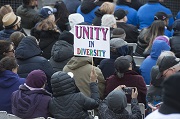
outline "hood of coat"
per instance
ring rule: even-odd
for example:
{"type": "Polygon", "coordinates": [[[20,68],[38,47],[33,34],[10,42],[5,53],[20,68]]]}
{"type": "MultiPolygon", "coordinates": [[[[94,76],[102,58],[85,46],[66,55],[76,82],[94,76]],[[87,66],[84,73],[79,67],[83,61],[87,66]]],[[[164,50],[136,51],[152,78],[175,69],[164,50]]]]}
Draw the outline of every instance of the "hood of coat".
{"type": "Polygon", "coordinates": [[[16,49],[15,54],[16,58],[19,59],[26,59],[36,56],[41,55],[42,52],[40,48],[37,43],[35,38],[31,36],[26,36],[28,37],[23,38],[16,49]]]}
{"type": "Polygon", "coordinates": [[[170,50],[170,46],[164,41],[160,40],[155,40],[153,43],[150,55],[151,57],[152,58],[157,59],[163,50],[164,51],[169,51],[170,50]]]}
{"type": "Polygon", "coordinates": [[[110,92],[106,98],[106,101],[109,109],[113,111],[115,113],[121,113],[127,106],[127,99],[125,93],[120,89],[116,89],[118,90],[112,90],[114,91],[110,92]],[[118,104],[117,102],[118,100],[118,104]]]}
{"type": "Polygon", "coordinates": [[[0,87],[5,88],[9,88],[10,87],[17,82],[18,82],[19,76],[11,71],[7,70],[6,70],[0,73],[0,87]]]}
{"type": "Polygon", "coordinates": [[[73,57],[74,53],[74,51],[73,46],[65,41],[61,40],[58,41],[53,45],[51,53],[52,59],[57,62],[61,62],[70,58],[73,57]]]}
{"type": "Polygon", "coordinates": [[[94,0],[84,0],[81,5],[81,9],[82,13],[87,14],[93,10],[93,9],[97,7],[97,6],[94,2],[94,0]]]}
{"type": "Polygon", "coordinates": [[[53,97],[58,97],[66,95],[73,94],[79,92],[79,90],[76,85],[75,82],[76,81],[67,74],[67,73],[60,71],[55,73],[54,73],[51,78],[51,83],[53,95],[53,97]]]}
{"type": "Polygon", "coordinates": [[[70,69],[73,70],[74,70],[83,66],[87,65],[88,64],[92,64],[92,58],[90,57],[83,57],[79,56],[81,57],[75,56],[71,58],[69,62],[68,62],[66,66],[70,69]]]}
{"type": "Polygon", "coordinates": [[[32,90],[32,91],[28,89],[25,85],[20,85],[19,90],[13,93],[13,103],[12,101],[13,105],[12,107],[13,109],[11,110],[15,111],[12,113],[18,114],[19,117],[25,117],[23,118],[27,117],[25,118],[31,117],[36,109],[39,105],[42,100],[42,98],[45,96],[40,96],[42,94],[45,95],[51,96],[51,94],[47,92],[48,91],[41,89],[43,90],[32,90]],[[38,96],[36,95],[40,95],[38,96]]]}

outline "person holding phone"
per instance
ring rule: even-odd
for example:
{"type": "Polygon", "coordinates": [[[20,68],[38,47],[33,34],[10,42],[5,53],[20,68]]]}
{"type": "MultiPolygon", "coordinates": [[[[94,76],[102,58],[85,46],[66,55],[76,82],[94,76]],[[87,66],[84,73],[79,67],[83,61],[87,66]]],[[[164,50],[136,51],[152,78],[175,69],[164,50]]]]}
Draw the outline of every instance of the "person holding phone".
{"type": "Polygon", "coordinates": [[[105,99],[105,100],[102,101],[99,106],[99,118],[104,119],[142,119],[142,117],[140,109],[138,105],[137,96],[138,96],[138,92],[136,87],[132,88],[131,100],[131,104],[132,114],[128,114],[130,113],[125,109],[127,106],[127,101],[125,93],[122,89],[127,87],[124,85],[120,85],[111,92],[108,95],[105,99]]]}

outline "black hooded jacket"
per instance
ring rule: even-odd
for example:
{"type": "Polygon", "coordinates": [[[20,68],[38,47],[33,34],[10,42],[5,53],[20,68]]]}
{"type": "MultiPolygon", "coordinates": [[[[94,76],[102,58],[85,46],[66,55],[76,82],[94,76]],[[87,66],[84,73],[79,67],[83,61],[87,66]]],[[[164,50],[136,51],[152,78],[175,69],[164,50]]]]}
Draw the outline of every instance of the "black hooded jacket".
{"type": "Polygon", "coordinates": [[[48,61],[48,60],[41,56],[42,51],[41,50],[37,44],[36,40],[35,38],[31,36],[26,36],[28,37],[23,38],[16,49],[15,55],[17,59],[18,65],[19,63],[18,73],[20,77],[26,78],[27,76],[31,71],[39,69],[44,71],[48,79],[48,83],[50,87],[50,79],[52,74],[54,73],[52,67],[48,61]]]}

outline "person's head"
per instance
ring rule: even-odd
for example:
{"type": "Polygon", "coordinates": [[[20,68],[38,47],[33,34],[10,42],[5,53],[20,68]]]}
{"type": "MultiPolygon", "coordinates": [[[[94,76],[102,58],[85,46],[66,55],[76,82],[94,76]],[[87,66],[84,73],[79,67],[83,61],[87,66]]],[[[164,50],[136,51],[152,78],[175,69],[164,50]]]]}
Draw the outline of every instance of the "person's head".
{"type": "Polygon", "coordinates": [[[20,27],[21,23],[21,17],[15,15],[14,12],[9,12],[11,13],[7,13],[6,16],[5,14],[2,20],[4,28],[7,29],[19,30],[21,26],[20,27]]]}
{"type": "Polygon", "coordinates": [[[114,3],[108,2],[104,2],[100,7],[99,9],[102,13],[107,14],[113,14],[114,13],[115,5],[114,3]]]}
{"type": "Polygon", "coordinates": [[[22,1],[24,6],[29,6],[33,8],[37,7],[38,6],[38,2],[37,1],[39,0],[24,0],[22,1]]]}
{"type": "Polygon", "coordinates": [[[104,15],[103,16],[101,20],[101,26],[103,26],[113,28],[117,28],[115,16],[114,18],[114,15],[110,14],[106,14],[104,15]]]}
{"type": "Polygon", "coordinates": [[[169,18],[173,16],[171,15],[167,15],[166,13],[162,12],[157,12],[154,16],[154,20],[160,20],[164,22],[166,26],[167,26],[169,22],[169,18]]]}
{"type": "Polygon", "coordinates": [[[108,96],[106,98],[108,108],[115,113],[121,113],[127,106],[127,99],[125,93],[121,90],[123,89],[117,89],[115,90],[114,90],[108,94],[108,96]]]}
{"type": "Polygon", "coordinates": [[[126,11],[122,9],[119,9],[115,11],[114,14],[115,18],[117,22],[125,22],[126,23],[128,19],[127,18],[128,11],[126,11]]]}
{"type": "Polygon", "coordinates": [[[112,31],[111,38],[120,38],[124,40],[125,40],[126,34],[124,30],[125,29],[119,28],[114,28],[112,31]]]}
{"type": "Polygon", "coordinates": [[[76,85],[75,83],[75,79],[74,81],[72,73],[70,75],[69,71],[68,73],[60,71],[57,72],[55,72],[51,77],[51,83],[53,95],[53,97],[58,97],[64,95],[66,95],[79,92],[79,90],[76,85]]]}
{"type": "Polygon", "coordinates": [[[147,51],[150,47],[151,48],[153,42],[157,36],[161,36],[165,34],[164,33],[165,25],[163,21],[159,20],[155,20],[151,25],[152,26],[148,27],[148,29],[146,33],[144,38],[146,42],[147,38],[149,38],[149,44],[147,48],[146,49],[147,51]]]}
{"type": "Polygon", "coordinates": [[[150,75],[151,81],[150,80],[151,84],[152,85],[156,87],[160,87],[163,85],[161,85],[164,79],[165,78],[161,77],[158,79],[156,78],[159,72],[159,67],[156,65],[152,67],[150,75]]]}
{"type": "Polygon", "coordinates": [[[25,82],[27,86],[31,87],[32,88],[44,88],[47,81],[47,77],[45,73],[43,73],[45,72],[39,69],[38,70],[34,70],[29,73],[26,79],[26,82],[25,82]]]}
{"type": "Polygon", "coordinates": [[[164,113],[180,113],[180,98],[179,94],[180,86],[179,87],[180,81],[180,73],[178,73],[180,72],[176,73],[167,78],[163,83],[162,87],[163,87],[162,93],[162,97],[163,103],[160,108],[159,111],[159,112],[164,113]]]}
{"type": "Polygon", "coordinates": [[[165,42],[170,46],[170,42],[169,39],[170,41],[169,37],[168,37],[164,35],[162,36],[160,36],[156,37],[154,41],[159,40],[161,40],[165,42]]]}
{"type": "Polygon", "coordinates": [[[20,42],[25,36],[22,32],[18,31],[13,32],[10,36],[10,41],[14,43],[14,49],[16,49],[16,48],[20,42]]]}
{"type": "Polygon", "coordinates": [[[178,20],[175,20],[172,26],[173,30],[176,32],[180,31],[180,19],[176,19],[178,20]]]}
{"type": "Polygon", "coordinates": [[[0,60],[0,73],[2,71],[9,70],[15,73],[17,73],[17,70],[19,65],[18,65],[15,57],[7,56],[3,58],[0,60]]]}
{"type": "Polygon", "coordinates": [[[120,78],[122,78],[124,76],[124,72],[125,74],[128,70],[132,70],[132,57],[129,55],[125,55],[127,56],[121,56],[116,59],[114,63],[115,71],[116,75],[120,78]]]}
{"type": "Polygon", "coordinates": [[[0,11],[0,24],[2,24],[2,19],[4,15],[8,13],[13,12],[13,10],[11,6],[9,5],[3,5],[5,6],[1,6],[0,11]]]}
{"type": "Polygon", "coordinates": [[[70,14],[68,18],[71,29],[73,29],[75,25],[79,24],[80,23],[84,22],[84,18],[81,14],[77,13],[72,13],[74,14],[70,14]]]}
{"type": "Polygon", "coordinates": [[[157,64],[159,68],[159,72],[157,78],[157,79],[161,77],[162,77],[166,78],[179,71],[180,69],[180,59],[175,57],[176,56],[161,56],[161,54],[157,61],[157,64]]]}
{"type": "Polygon", "coordinates": [[[10,56],[14,57],[15,56],[14,53],[15,52],[14,48],[14,44],[12,42],[4,40],[0,40],[0,59],[1,59],[6,56],[10,56]]]}

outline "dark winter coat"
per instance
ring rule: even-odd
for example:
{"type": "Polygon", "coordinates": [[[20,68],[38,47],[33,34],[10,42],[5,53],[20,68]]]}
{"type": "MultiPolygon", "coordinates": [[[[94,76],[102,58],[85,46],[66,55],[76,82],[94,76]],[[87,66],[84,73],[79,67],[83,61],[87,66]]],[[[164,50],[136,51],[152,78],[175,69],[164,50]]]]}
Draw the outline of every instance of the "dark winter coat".
{"type": "Polygon", "coordinates": [[[127,101],[126,96],[122,90],[113,90],[106,98],[105,100],[100,103],[99,108],[99,118],[102,119],[142,119],[140,108],[139,108],[137,99],[131,99],[131,108],[132,114],[131,114],[125,109],[127,106],[127,101]]]}
{"type": "Polygon", "coordinates": [[[171,51],[175,53],[176,57],[180,58],[180,31],[176,32],[174,32],[173,36],[170,40],[171,51]]]}
{"type": "Polygon", "coordinates": [[[18,90],[18,87],[25,82],[25,79],[23,78],[21,78],[16,74],[11,71],[7,70],[6,70],[2,72],[0,72],[0,98],[1,96],[0,101],[0,111],[7,111],[8,113],[12,113],[11,104],[11,96],[14,91],[18,90]]]}
{"type": "Polygon", "coordinates": [[[38,12],[31,7],[23,5],[22,5],[18,7],[16,11],[17,15],[21,17],[21,26],[24,28],[29,29],[33,28],[36,24],[37,23],[43,19],[39,16],[38,12]]]}
{"type": "Polygon", "coordinates": [[[51,53],[52,57],[50,59],[50,63],[53,68],[53,69],[55,72],[58,71],[62,71],[64,67],[67,63],[73,56],[74,54],[73,45],[70,44],[65,41],[61,40],[58,41],[53,45],[51,53]]]}
{"type": "Polygon", "coordinates": [[[76,13],[76,11],[78,7],[81,3],[81,1],[79,0],[63,0],[63,1],[67,8],[70,14],[75,13],[76,13]]]}
{"type": "Polygon", "coordinates": [[[56,72],[52,77],[51,82],[53,93],[53,97],[50,102],[49,109],[49,110],[53,116],[57,119],[89,119],[89,116],[87,110],[90,110],[98,107],[99,101],[99,96],[97,83],[93,82],[94,83],[90,83],[91,97],[91,98],[88,97],[81,93],[75,84],[75,80],[68,75],[67,73],[63,72],[56,72]]]}
{"type": "MultiPolygon", "coordinates": [[[[106,96],[113,90],[120,85],[126,85],[126,87],[137,87],[138,93],[138,98],[137,98],[139,103],[144,103],[146,106],[146,96],[147,90],[145,82],[142,76],[135,72],[135,71],[129,70],[131,71],[127,71],[124,75],[124,77],[120,78],[117,77],[117,75],[111,75],[108,79],[107,77],[106,83],[105,94],[106,96]]],[[[129,95],[127,95],[127,102],[130,103],[131,101],[131,96],[129,95]]]]}
{"type": "Polygon", "coordinates": [[[52,67],[48,61],[48,60],[41,56],[41,52],[42,52],[38,45],[37,45],[36,41],[32,40],[29,35],[28,37],[23,38],[16,49],[15,55],[17,59],[19,66],[18,71],[18,75],[19,73],[20,77],[27,77],[27,76],[31,71],[39,69],[44,71],[47,76],[48,80],[48,83],[50,87],[50,79],[52,74],[54,73],[52,67]]]}
{"type": "Polygon", "coordinates": [[[31,31],[31,35],[36,37],[36,38],[40,40],[39,45],[39,46],[43,52],[42,55],[44,58],[49,59],[50,59],[51,55],[52,46],[53,46],[58,39],[60,34],[61,33],[52,30],[46,31],[40,31],[35,28],[34,27],[31,31]]]}
{"type": "Polygon", "coordinates": [[[120,28],[124,29],[124,30],[126,34],[126,36],[125,41],[129,43],[137,43],[137,38],[139,34],[139,32],[136,26],[135,26],[131,24],[127,24],[123,22],[117,22],[117,27],[120,28]]]}
{"type": "Polygon", "coordinates": [[[25,85],[21,85],[19,88],[19,90],[15,91],[12,95],[12,113],[17,116],[24,119],[34,118],[38,117],[42,117],[46,118],[50,116],[48,109],[49,102],[51,98],[51,94],[47,92],[48,91],[42,89],[40,90],[32,90],[28,89],[25,85]]]}
{"type": "Polygon", "coordinates": [[[95,26],[101,26],[101,20],[104,14],[107,14],[102,12],[101,12],[98,8],[95,12],[96,17],[93,19],[92,24],[95,26]]]}

